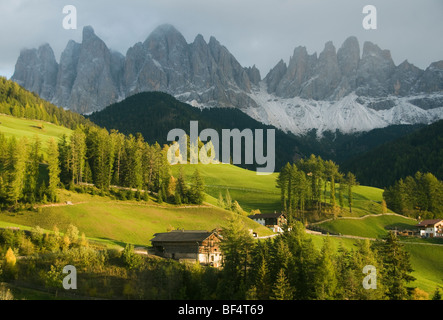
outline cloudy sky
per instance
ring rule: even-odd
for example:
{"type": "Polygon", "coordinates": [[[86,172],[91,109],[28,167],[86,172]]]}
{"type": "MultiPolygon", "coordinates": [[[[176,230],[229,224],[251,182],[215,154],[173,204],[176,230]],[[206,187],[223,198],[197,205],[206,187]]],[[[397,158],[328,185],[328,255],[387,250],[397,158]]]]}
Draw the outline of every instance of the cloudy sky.
{"type": "Polygon", "coordinates": [[[389,49],[397,66],[406,59],[424,70],[431,62],[443,60],[443,0],[437,0],[376,0],[220,0],[124,0],[0,0],[0,74],[9,78],[14,73],[14,66],[21,49],[37,47],[43,43],[50,43],[58,61],[62,51],[70,39],[81,42],[82,27],[92,25],[97,35],[111,48],[125,54],[128,48],[140,41],[144,41],[153,29],[163,23],[172,24],[182,33],[188,42],[192,42],[197,34],[202,34],[207,42],[212,35],[230,50],[243,66],[257,65],[263,77],[281,59],[287,62],[296,46],[306,46],[309,53],[322,52],[325,42],[332,40],[337,50],[348,36],[357,36],[361,45],[366,41],[372,41],[384,49],[389,49]],[[361,24],[365,16],[362,12],[364,5],[373,4],[377,10],[377,30],[365,30],[361,24]],[[74,5],[77,9],[77,30],[65,30],[62,23],[65,16],[62,11],[64,5],[74,5]]]}

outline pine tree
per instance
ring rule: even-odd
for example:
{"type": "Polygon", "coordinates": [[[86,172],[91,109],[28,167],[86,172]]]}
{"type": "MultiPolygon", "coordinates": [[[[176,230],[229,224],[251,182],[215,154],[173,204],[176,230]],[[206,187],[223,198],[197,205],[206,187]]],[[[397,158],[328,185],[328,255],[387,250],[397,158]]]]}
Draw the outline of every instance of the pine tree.
{"type": "Polygon", "coordinates": [[[86,141],[86,136],[81,128],[77,128],[72,134],[71,136],[68,154],[69,168],[72,175],[71,181],[75,184],[83,183],[83,177],[85,172],[86,150],[87,152],[86,141]]]}
{"type": "Polygon", "coordinates": [[[28,158],[27,145],[27,138],[22,138],[17,144],[15,138],[10,140],[10,145],[9,152],[10,158],[9,162],[10,168],[10,179],[8,196],[11,201],[17,203],[23,196],[23,192],[25,183],[26,173],[26,166],[28,158]]]}
{"type": "Polygon", "coordinates": [[[379,249],[383,262],[383,282],[385,285],[387,297],[392,300],[405,300],[409,298],[409,293],[406,284],[416,279],[409,274],[413,271],[410,262],[410,255],[399,242],[397,237],[394,233],[390,232],[383,243],[381,244],[379,249]]]}
{"type": "Polygon", "coordinates": [[[317,298],[321,300],[331,300],[335,298],[336,290],[338,283],[336,273],[335,259],[333,255],[334,249],[333,251],[332,244],[329,238],[325,238],[323,246],[321,252],[320,260],[317,267],[316,278],[316,284],[315,286],[317,298]]]}
{"type": "Polygon", "coordinates": [[[183,170],[183,166],[181,166],[179,170],[176,187],[176,193],[178,194],[180,201],[180,203],[185,203],[185,204],[189,203],[189,192],[188,188],[186,184],[185,178],[183,170]]]}
{"type": "Polygon", "coordinates": [[[29,159],[27,163],[26,175],[25,192],[25,197],[27,202],[34,203],[35,200],[38,193],[37,187],[39,175],[39,166],[41,161],[40,150],[40,140],[37,134],[35,137],[35,141],[30,150],[29,159]]]}
{"type": "Polygon", "coordinates": [[[218,198],[217,205],[221,208],[225,208],[225,202],[224,200],[221,192],[219,192],[219,196],[218,198]]]}
{"type": "Polygon", "coordinates": [[[274,300],[292,300],[293,298],[293,290],[291,287],[283,269],[280,269],[279,273],[278,273],[274,289],[272,291],[271,299],[274,300]]]}
{"type": "Polygon", "coordinates": [[[47,191],[50,201],[56,201],[56,191],[60,183],[60,172],[61,172],[59,164],[59,156],[58,147],[53,137],[48,142],[48,160],[49,182],[48,186],[47,191]]]}
{"type": "Polygon", "coordinates": [[[252,261],[252,254],[254,246],[254,240],[244,224],[240,219],[238,215],[234,215],[223,232],[223,241],[221,245],[224,256],[223,277],[223,282],[220,287],[224,289],[223,295],[236,299],[243,299],[247,290],[245,285],[249,283],[249,275],[248,270],[250,269],[252,261]]]}
{"type": "Polygon", "coordinates": [[[348,203],[350,212],[352,213],[353,197],[352,189],[353,187],[358,185],[358,182],[357,182],[354,174],[350,172],[348,172],[348,173],[346,176],[346,182],[348,199],[348,203]]]}
{"type": "Polygon", "coordinates": [[[198,169],[198,167],[194,172],[194,173],[192,177],[192,185],[190,193],[191,195],[191,202],[195,204],[202,204],[204,200],[205,194],[204,195],[205,190],[205,186],[204,181],[198,169]]]}
{"type": "Polygon", "coordinates": [[[231,211],[232,209],[232,204],[233,206],[232,199],[230,193],[228,189],[226,189],[225,196],[225,209],[231,211]]]}
{"type": "Polygon", "coordinates": [[[256,294],[258,299],[261,300],[268,299],[270,295],[271,291],[271,280],[270,273],[266,259],[262,256],[260,265],[257,271],[256,270],[256,275],[255,286],[257,290],[256,294]]]}
{"type": "Polygon", "coordinates": [[[277,178],[277,182],[276,186],[280,189],[281,195],[281,204],[282,208],[286,213],[287,209],[287,198],[289,179],[289,175],[290,165],[288,162],[281,170],[277,178]]]}
{"type": "Polygon", "coordinates": [[[442,300],[442,296],[440,292],[439,288],[436,288],[436,289],[432,297],[432,300],[442,300]]]}

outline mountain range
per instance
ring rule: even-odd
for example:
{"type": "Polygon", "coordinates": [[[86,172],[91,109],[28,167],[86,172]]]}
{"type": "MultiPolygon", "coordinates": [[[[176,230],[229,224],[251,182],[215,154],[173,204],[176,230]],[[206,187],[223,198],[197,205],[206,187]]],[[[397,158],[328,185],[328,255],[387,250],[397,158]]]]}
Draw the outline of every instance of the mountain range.
{"type": "Polygon", "coordinates": [[[22,49],[16,64],[12,80],[54,104],[85,114],[100,110],[137,93],[149,91],[163,91],[197,108],[224,107],[237,108],[260,122],[297,135],[303,135],[315,129],[320,136],[329,131],[345,133],[362,132],[391,125],[414,124],[429,124],[443,118],[443,60],[433,63],[423,70],[406,61],[396,66],[388,50],[383,50],[371,42],[365,42],[361,51],[357,37],[349,37],[337,51],[332,42],[327,42],[321,54],[309,54],[305,47],[296,47],[287,65],[282,59],[263,79],[256,67],[243,67],[229,51],[212,36],[208,42],[199,34],[192,43],[187,43],[182,34],[170,25],[161,25],[152,32],[144,42],[140,42],[129,48],[125,56],[108,48],[90,26],[84,27],[82,42],[69,41],[58,62],[50,45],[45,44],[36,49],[22,49]]]}

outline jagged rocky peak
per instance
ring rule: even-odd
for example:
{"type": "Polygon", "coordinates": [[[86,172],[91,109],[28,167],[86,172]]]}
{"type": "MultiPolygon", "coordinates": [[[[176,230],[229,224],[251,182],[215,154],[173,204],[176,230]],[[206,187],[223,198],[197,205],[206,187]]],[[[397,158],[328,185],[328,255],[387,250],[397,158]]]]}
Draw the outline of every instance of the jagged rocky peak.
{"type": "Polygon", "coordinates": [[[395,70],[395,65],[393,61],[389,50],[383,50],[371,42],[368,41],[364,43],[363,48],[362,58],[360,62],[357,74],[357,87],[356,91],[357,95],[369,96],[371,97],[386,96],[392,93],[392,88],[390,85],[390,79],[395,70]]]}
{"type": "Polygon", "coordinates": [[[50,100],[53,96],[57,79],[58,67],[53,50],[49,44],[45,43],[37,49],[22,49],[16,64],[14,73],[12,79],[22,86],[40,95],[43,99],[50,100]]]}
{"type": "Polygon", "coordinates": [[[71,92],[77,73],[77,67],[81,46],[82,45],[72,40],[70,40],[61,55],[57,78],[57,83],[54,97],[52,102],[60,106],[68,106],[71,92]]]}
{"type": "Polygon", "coordinates": [[[153,58],[160,62],[166,62],[179,58],[176,56],[185,54],[188,45],[183,35],[173,26],[169,24],[163,24],[156,28],[148,37],[145,41],[144,45],[153,58]]]}
{"type": "Polygon", "coordinates": [[[82,38],[83,42],[96,38],[99,38],[96,35],[94,30],[92,26],[85,26],[83,29],[82,34],[82,38]]]}
{"type": "Polygon", "coordinates": [[[108,105],[117,101],[119,96],[119,83],[112,77],[112,55],[110,50],[100,38],[96,36],[92,27],[87,26],[83,28],[83,37],[79,53],[75,80],[73,84],[68,104],[70,108],[82,113],[86,113],[102,109],[104,105],[108,105]]]}
{"type": "Polygon", "coordinates": [[[260,72],[254,64],[252,67],[249,67],[245,68],[245,70],[251,83],[257,86],[258,86],[261,80],[261,77],[260,72]]]}
{"type": "Polygon", "coordinates": [[[443,60],[439,60],[441,61],[434,62],[424,71],[422,76],[417,82],[415,86],[415,91],[426,93],[439,92],[443,91],[443,60]]]}
{"type": "Polygon", "coordinates": [[[311,55],[308,54],[306,47],[302,46],[297,46],[294,50],[293,56],[291,57],[285,74],[282,78],[280,82],[277,86],[275,92],[278,96],[286,98],[290,98],[302,95],[303,84],[310,79],[314,73],[317,62],[317,54],[315,53],[311,55]]]}
{"type": "Polygon", "coordinates": [[[337,52],[337,56],[338,64],[340,68],[342,75],[349,76],[355,73],[358,68],[359,63],[360,59],[360,46],[358,40],[355,36],[352,36],[347,38],[337,52]]]}
{"type": "Polygon", "coordinates": [[[339,66],[335,47],[331,41],[330,41],[325,44],[324,50],[320,54],[311,77],[303,90],[302,96],[318,100],[328,99],[333,93],[340,81],[341,77],[341,72],[339,66]]]}
{"type": "Polygon", "coordinates": [[[267,89],[268,93],[273,93],[275,92],[278,85],[287,71],[287,66],[285,62],[281,59],[273,69],[271,69],[264,79],[267,85],[267,89]]]}
{"type": "Polygon", "coordinates": [[[400,64],[396,68],[394,73],[391,79],[391,86],[394,95],[401,96],[405,96],[412,93],[414,91],[413,86],[422,75],[424,71],[405,60],[400,64]]]}

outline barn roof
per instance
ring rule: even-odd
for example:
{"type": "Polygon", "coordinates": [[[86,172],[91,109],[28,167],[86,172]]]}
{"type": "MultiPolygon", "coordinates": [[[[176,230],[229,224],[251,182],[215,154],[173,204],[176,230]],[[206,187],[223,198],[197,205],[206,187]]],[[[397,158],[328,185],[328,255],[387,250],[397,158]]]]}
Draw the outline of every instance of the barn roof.
{"type": "Polygon", "coordinates": [[[424,220],[420,222],[420,223],[415,226],[419,227],[424,227],[434,225],[442,221],[443,221],[442,219],[433,219],[431,220],[424,220]]]}
{"type": "Polygon", "coordinates": [[[170,232],[164,233],[158,233],[154,234],[154,238],[150,242],[195,242],[202,241],[206,239],[215,232],[210,232],[203,230],[175,230],[170,232]]]}
{"type": "Polygon", "coordinates": [[[284,217],[284,213],[266,213],[262,214],[258,214],[247,216],[251,219],[265,219],[274,218],[278,218],[283,215],[284,217]]]}

